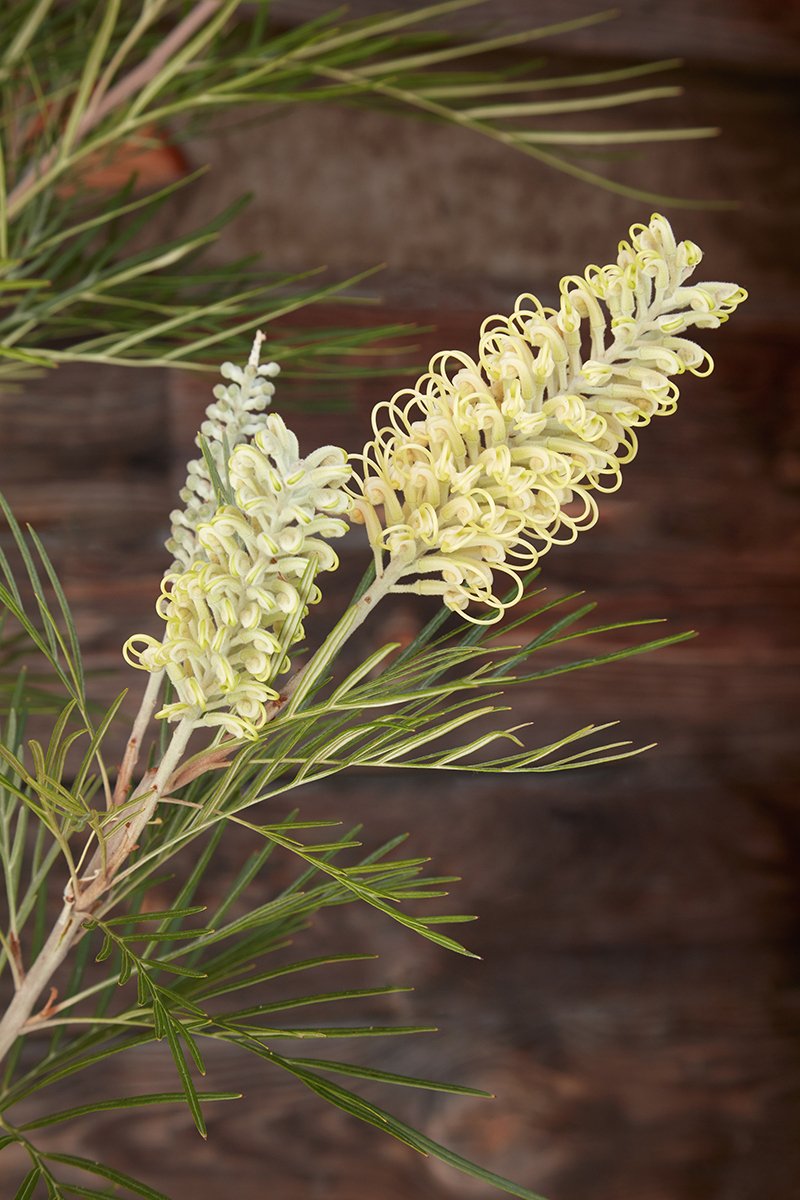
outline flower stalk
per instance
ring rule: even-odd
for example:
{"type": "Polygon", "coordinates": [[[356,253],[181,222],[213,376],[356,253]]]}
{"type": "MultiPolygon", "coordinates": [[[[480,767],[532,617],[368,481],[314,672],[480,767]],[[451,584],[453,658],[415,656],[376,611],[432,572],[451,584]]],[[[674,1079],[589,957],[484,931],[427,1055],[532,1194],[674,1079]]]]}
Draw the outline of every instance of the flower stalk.
{"type": "Polygon", "coordinates": [[[152,673],[149,679],[127,743],[112,797],[112,805],[118,806],[124,803],[131,788],[131,780],[140,755],[145,733],[158,702],[165,672],[163,670],[152,673]]]}

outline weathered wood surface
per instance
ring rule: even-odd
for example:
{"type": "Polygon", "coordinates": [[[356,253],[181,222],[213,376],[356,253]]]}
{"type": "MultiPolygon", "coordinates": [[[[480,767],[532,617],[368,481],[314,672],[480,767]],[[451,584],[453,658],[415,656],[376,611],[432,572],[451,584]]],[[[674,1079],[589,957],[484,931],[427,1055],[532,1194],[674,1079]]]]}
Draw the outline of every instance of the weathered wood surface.
{"type": "MultiPolygon", "coordinates": [[[[436,869],[465,877],[454,889],[456,909],[481,914],[465,933],[481,964],[447,957],[367,913],[339,911],[316,922],[306,949],[369,950],[381,955],[363,979],[415,986],[416,991],[361,1009],[364,1019],[440,1024],[441,1033],[366,1049],[365,1056],[390,1068],[460,1080],[499,1093],[494,1102],[371,1093],[377,1101],[420,1122],[429,1134],[559,1200],[651,1200],[791,1198],[797,1195],[798,998],[794,960],[797,851],[796,751],[798,416],[790,401],[799,338],[794,328],[751,319],[744,313],[712,339],[718,369],[709,380],[685,382],[679,414],[643,432],[641,452],[595,530],[544,558],[542,581],[553,595],[584,588],[603,619],[668,617],[667,630],[695,628],[698,639],[647,658],[549,680],[513,696],[513,721],[531,719],[530,744],[593,722],[620,719],[620,736],[659,745],[634,761],[578,773],[499,781],[473,776],[427,778],[390,773],[311,787],[297,797],[303,816],[363,820],[368,844],[410,828],[412,850],[434,855],[436,869]]],[[[100,696],[140,682],[120,662],[119,647],[131,630],[152,629],[167,512],[211,383],[197,377],[64,368],[16,397],[3,397],[5,488],[21,519],[35,522],[57,564],[86,642],[89,666],[112,672],[92,684],[100,696]]],[[[48,1134],[48,1144],[110,1156],[121,1169],[140,1170],[178,1200],[217,1198],[232,1181],[243,1200],[270,1194],[282,1199],[479,1196],[485,1192],[337,1114],[259,1066],[212,1055],[209,1086],[241,1087],[248,1099],[212,1114],[210,1142],[201,1146],[183,1111],[70,1123],[48,1134]]],[[[328,439],[356,448],[366,435],[368,410],[388,384],[366,381],[355,386],[351,414],[292,416],[306,448],[328,439]]],[[[98,1074],[99,1090],[172,1088],[168,1052],[153,1048],[98,1074]]],[[[413,635],[423,616],[416,603],[398,598],[366,626],[358,652],[413,635]]],[[[312,637],[330,625],[364,563],[354,536],[309,628],[312,637]]],[[[480,314],[445,312],[420,340],[420,360],[438,346],[473,348],[480,314]]],[[[247,851],[246,838],[233,836],[216,888],[247,851]]],[[[79,1102],[67,1083],[48,1108],[79,1102]]],[[[622,643],[623,634],[596,640],[594,648],[622,643]]],[[[279,383],[277,405],[299,388],[279,383]]]]}
{"type": "MultiPolygon", "coordinates": [[[[306,936],[306,952],[375,950],[357,983],[414,985],[417,991],[363,1005],[362,1020],[440,1025],[440,1034],[365,1044],[364,1059],[382,1067],[487,1087],[499,1097],[486,1102],[364,1089],[373,1098],[451,1146],[557,1200],[795,1200],[800,1196],[800,1003],[796,949],[799,852],[797,726],[800,454],[796,301],[798,153],[791,80],[751,70],[794,71],[796,6],[744,2],[655,6],[629,0],[622,19],[579,35],[594,54],[687,57],[686,96],[653,109],[652,124],[723,124],[720,142],[654,151],[613,170],[659,191],[744,199],[739,213],[672,213],[675,225],[709,250],[709,272],[735,277],[753,292],[745,310],[707,341],[718,367],[709,381],[683,381],[679,415],[648,428],[619,495],[604,499],[599,527],[544,559],[542,579],[552,596],[584,588],[603,620],[667,617],[666,630],[697,629],[697,639],[656,655],[552,679],[516,694],[508,723],[531,719],[530,745],[592,722],[620,719],[619,735],[656,748],[626,764],[524,780],[391,774],[316,785],[297,796],[303,815],[363,821],[366,843],[412,829],[410,850],[432,854],[436,871],[463,875],[452,905],[482,918],[463,932],[483,963],[447,957],[370,913],[344,908],[320,918],[306,936]]],[[[249,186],[257,199],[217,249],[223,259],[261,247],[270,266],[291,271],[327,262],[341,276],[387,258],[390,270],[377,286],[395,308],[350,314],[348,320],[416,320],[439,328],[420,336],[417,362],[443,346],[473,350],[481,318],[511,301],[516,288],[546,287],[590,258],[604,262],[627,222],[647,217],[643,207],[580,186],[464,134],[375,114],[320,108],[253,130],[217,134],[185,147],[191,165],[215,164],[214,188],[185,195],[165,219],[165,235],[215,213],[249,186]]],[[[20,518],[36,524],[66,584],[101,699],[142,681],[120,663],[120,645],[132,631],[158,628],[153,606],[167,557],[161,543],[211,383],[157,372],[62,369],[16,396],[1,396],[0,483],[20,518]]],[[[210,1053],[208,1086],[245,1091],[245,1102],[216,1107],[203,1145],[182,1108],[68,1123],[49,1132],[47,1145],[109,1159],[180,1200],[215,1200],[235,1189],[240,1200],[443,1200],[489,1194],[344,1116],[248,1059],[210,1053]]],[[[356,384],[349,413],[290,415],[306,449],[324,440],[359,448],[370,406],[390,385],[356,384]]],[[[92,1086],[104,1096],[175,1088],[168,1052],[154,1046],[96,1073],[92,1086]]],[[[354,533],[307,629],[312,639],[329,628],[362,568],[365,552],[354,533]]],[[[353,654],[414,636],[423,605],[399,599],[379,610],[353,654]]],[[[583,6],[497,2],[491,11],[520,28],[589,11],[583,6]]],[[[232,832],[210,891],[223,888],[251,848],[245,834],[232,832]]],[[[0,1195],[13,1195],[18,1164],[9,1150],[0,1159],[0,1195]]],[[[47,1110],[82,1102],[85,1094],[66,1080],[47,1110]]],[[[320,976],[319,989],[355,982],[349,969],[320,976]]],[[[283,877],[281,864],[256,886],[265,901],[283,877]]],[[[596,66],[565,58],[551,63],[552,74],[596,66]]],[[[282,379],[276,408],[303,389],[282,379]]],[[[622,644],[622,634],[598,639],[586,650],[622,644]]],[[[636,109],[603,119],[644,123],[636,109]]],[[[292,0],[292,20],[317,0],[292,0]]],[[[573,55],[585,44],[570,38],[559,49],[573,55]]],[[[341,308],[320,315],[338,325],[341,308]]]]}

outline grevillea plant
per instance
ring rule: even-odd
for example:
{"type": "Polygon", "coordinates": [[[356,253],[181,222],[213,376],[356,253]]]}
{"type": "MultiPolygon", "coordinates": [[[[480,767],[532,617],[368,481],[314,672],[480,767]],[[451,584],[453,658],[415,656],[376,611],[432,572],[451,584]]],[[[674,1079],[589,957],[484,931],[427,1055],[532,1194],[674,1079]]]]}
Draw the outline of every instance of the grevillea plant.
{"type": "MultiPolygon", "coordinates": [[[[469,917],[410,916],[401,902],[441,893],[441,879],[420,878],[421,860],[395,858],[396,841],[352,862],[353,836],[309,844],[306,831],[327,822],[259,821],[262,803],[353,766],[535,773],[604,762],[638,752],[622,742],[561,754],[593,727],[529,750],[505,727],[469,736],[467,726],[498,711],[490,698],[514,684],[668,645],[687,635],[667,637],[590,659],[536,669],[536,652],[599,630],[570,628],[588,607],[540,629],[539,618],[554,607],[531,589],[541,555],[594,524],[598,495],[620,487],[622,465],[637,453],[636,429],[675,411],[680,373],[708,374],[712,360],[686,333],[719,326],[745,297],[733,283],[688,282],[702,255],[692,242],[676,243],[667,220],[657,215],[622,242],[616,263],[561,280],[558,309],[522,295],[510,317],[490,317],[482,327],[477,358],[449,351],[435,356],[426,375],[374,411],[374,436],[359,456],[328,445],[301,459],[296,438],[270,407],[278,367],[260,360],[260,333],[245,368],[225,363],[200,435],[168,546],[174,557],[157,604],[164,637],[133,636],[126,645],[127,660],[150,676],[114,787],[104,764],[102,743],[122,697],[96,723],[85,693],[79,648],[67,604],[41,543],[31,534],[61,612],[52,612],[29,544],[5,509],[27,569],[39,621],[34,619],[8,565],[0,596],[12,617],[54,668],[67,698],[46,747],[31,739],[25,752],[19,703],[11,706],[2,744],[2,849],[10,914],[1,945],[15,991],[0,1026],[0,1054],[6,1057],[0,1146],[23,1146],[31,1162],[17,1197],[111,1194],[57,1178],[63,1164],[150,1198],[164,1195],[107,1165],[39,1147],[36,1131],[100,1108],[187,1101],[198,1129],[205,1136],[203,1105],[233,1095],[198,1090],[191,1063],[202,1072],[205,1039],[236,1045],[296,1077],[323,1098],[404,1141],[512,1194],[531,1198],[531,1191],[466,1161],[336,1082],[330,1074],[457,1092],[471,1090],[326,1059],[295,1057],[274,1050],[275,1041],[413,1032],[392,1028],[274,1023],[272,1016],[312,997],[242,1007],[238,994],[291,970],[318,969],[337,956],[271,968],[266,957],[324,906],[361,901],[449,951],[471,953],[440,927],[469,917]],[[14,1121],[16,1105],[65,1076],[151,1040],[167,1040],[182,1092],[129,1097],[14,1121]],[[374,559],[348,609],[318,649],[298,651],[308,608],[320,599],[320,580],[339,565],[332,544],[350,523],[364,526],[374,559]],[[407,648],[387,644],[348,673],[336,667],[341,648],[384,597],[398,592],[440,597],[443,606],[407,648]],[[193,923],[203,879],[228,825],[243,825],[263,841],[203,927],[193,923]],[[231,916],[276,847],[298,861],[299,878],[268,901],[231,916]],[[167,911],[149,911],[145,893],[176,852],[196,843],[196,863],[167,911]],[[44,884],[60,872],[64,901],[49,935],[45,929],[44,884]],[[70,783],[63,782],[68,751],[83,738],[85,753],[70,783]],[[146,769],[136,772],[154,718],[158,731],[146,769]],[[29,824],[36,826],[34,858],[23,859],[29,824]],[[104,976],[89,968],[93,959],[109,966],[104,976]]],[[[316,1002],[396,989],[313,995],[316,1002]]]]}

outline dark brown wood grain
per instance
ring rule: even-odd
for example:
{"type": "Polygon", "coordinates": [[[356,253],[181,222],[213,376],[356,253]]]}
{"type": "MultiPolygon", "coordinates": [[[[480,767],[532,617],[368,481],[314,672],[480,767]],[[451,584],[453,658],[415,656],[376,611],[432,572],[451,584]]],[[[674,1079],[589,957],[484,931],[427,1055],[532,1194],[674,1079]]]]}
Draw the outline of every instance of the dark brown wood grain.
{"type": "MultiPolygon", "coordinates": [[[[657,13],[653,58],[688,42],[695,19],[725,25],[728,46],[689,58],[742,64],[742,76],[694,67],[696,91],[675,110],[679,122],[729,121],[726,138],[706,161],[674,154],[675,185],[744,196],[740,213],[674,213],[676,228],[711,240],[714,271],[744,269],[754,298],[724,329],[703,336],[718,365],[710,380],[682,379],[678,415],[652,423],[617,495],[604,499],[598,527],[541,560],[549,597],[580,591],[597,604],[596,622],[666,618],[643,636],[693,629],[696,639],[651,655],[552,678],[509,695],[508,723],[533,722],[523,735],[534,746],[591,723],[621,722],[608,736],[655,747],[626,763],[524,779],[383,772],[312,785],[294,796],[303,816],[361,821],[366,845],[409,830],[409,852],[432,855],[435,871],[464,877],[453,889],[452,909],[481,916],[460,931],[482,962],[448,956],[373,913],[350,907],[323,914],[302,937],[303,953],[375,952],[377,961],[319,973],[319,988],[396,983],[416,990],[363,1003],[359,1020],[438,1025],[440,1033],[366,1043],[355,1051],[372,1065],[471,1084],[498,1094],[487,1102],[366,1087],[362,1092],[451,1147],[557,1200],[792,1200],[800,1199],[800,974],[797,951],[800,826],[797,747],[800,565],[800,332],[795,295],[798,148],[792,126],[795,57],[788,6],[697,6],[686,0],[678,14],[657,13]],[[745,43],[756,24],[760,31],[751,62],[781,66],[781,78],[748,67],[745,43]]],[[[0,484],[19,517],[36,525],[62,577],[85,646],[93,694],[106,702],[126,686],[131,713],[143,679],[122,664],[120,646],[133,631],[153,631],[169,516],[214,379],[153,371],[63,367],[13,395],[0,395],[0,484]]],[[[244,1091],[245,1100],[209,1107],[209,1141],[202,1144],[184,1107],[69,1122],[42,1135],[42,1145],[103,1158],[183,1200],[448,1200],[495,1195],[334,1110],[288,1079],[211,1047],[207,1087],[244,1091]]],[[[409,321],[436,327],[414,338],[418,363],[442,347],[474,351],[480,322],[517,279],[509,248],[517,240],[526,264],[563,257],[572,237],[613,247],[635,205],[535,175],[529,163],[496,177],[494,151],[459,159],[458,133],[434,180],[423,133],[400,142],[408,177],[424,179],[439,209],[385,212],[360,176],[363,132],[378,140],[383,116],[336,112],[329,120],[356,208],[344,215],[374,232],[395,223],[404,258],[390,264],[388,293],[402,301],[380,311],[327,306],[292,319],[295,325],[409,321]],[[478,183],[497,206],[498,238],[467,244],[478,183]],[[496,254],[482,278],[473,266],[484,251],[496,254]]],[[[335,409],[298,379],[279,377],[276,404],[308,450],[323,441],[358,449],[368,433],[370,408],[399,384],[375,379],[334,388],[335,409]]],[[[275,205],[287,204],[267,141],[252,151],[221,135],[187,148],[192,163],[214,157],[225,173],[212,200],[225,203],[227,185],[257,183],[256,218],[236,235],[249,252],[275,205]]],[[[177,1088],[167,1048],[146,1047],[94,1073],[98,1097],[177,1088]]],[[[366,562],[363,539],[354,531],[341,544],[341,569],[323,581],[324,599],[306,623],[310,643],[332,627],[366,562]]],[[[399,596],[381,607],[349,652],[350,662],[389,640],[410,640],[432,609],[399,596]]],[[[253,847],[241,829],[228,835],[206,895],[213,902],[253,847]]],[[[314,266],[325,223],[293,242],[291,233],[273,247],[282,265],[314,266]]],[[[329,262],[343,271],[360,266],[361,246],[331,239],[329,262]]],[[[23,1165],[10,1150],[0,1159],[0,1194],[13,1196],[23,1165]]],[[[47,1111],[79,1103],[85,1096],[67,1079],[46,1098],[47,1111]]],[[[311,154],[296,170],[324,214],[325,188],[313,189],[319,164],[311,154]]],[[[289,869],[279,860],[254,886],[257,900],[267,900],[289,869]]],[[[631,643],[636,630],[586,639],[586,654],[631,643]]],[[[656,186],[672,186],[672,159],[661,157],[656,186]]],[[[602,42],[610,54],[645,53],[647,46],[602,42]]],[[[33,1097],[17,1115],[32,1120],[46,1105],[33,1097]]],[[[386,175],[380,202],[401,193],[386,175]]],[[[263,996],[292,995],[291,979],[263,996]]],[[[627,6],[641,23],[648,14],[639,3],[627,6]]],[[[111,739],[121,754],[124,728],[111,739]]]]}

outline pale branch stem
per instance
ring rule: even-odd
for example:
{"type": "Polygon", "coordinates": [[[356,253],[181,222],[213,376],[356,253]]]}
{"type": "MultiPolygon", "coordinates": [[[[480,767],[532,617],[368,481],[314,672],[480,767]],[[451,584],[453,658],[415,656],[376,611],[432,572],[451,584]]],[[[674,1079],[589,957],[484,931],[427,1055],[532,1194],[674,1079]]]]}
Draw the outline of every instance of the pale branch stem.
{"type": "MultiPolygon", "coordinates": [[[[221,0],[202,0],[170,33],[146,59],[103,95],[96,95],[90,102],[77,127],[73,145],[77,145],[101,120],[150,82],[169,59],[221,6],[221,0]]],[[[12,216],[34,183],[50,170],[57,161],[60,151],[59,142],[32,165],[9,194],[6,202],[8,215],[12,216]]]]}
{"type": "Polygon", "coordinates": [[[115,875],[135,847],[167,786],[185,750],[194,727],[194,722],[183,720],[175,729],[169,746],[157,769],[146,772],[131,800],[141,795],[142,805],[131,806],[106,839],[103,851],[98,848],[80,882],[86,884],[75,898],[71,884],[67,885],[62,910],[45,944],[19,987],[0,1024],[0,1061],[4,1057],[18,1036],[22,1033],[38,998],[80,934],[83,923],[90,918],[98,900],[111,887],[115,875]]]}
{"type": "Polygon", "coordinates": [[[165,754],[158,767],[153,784],[154,790],[157,796],[163,795],[174,771],[181,759],[195,725],[195,721],[186,719],[178,724],[165,754]]]}
{"type": "MultiPolygon", "coordinates": [[[[167,0],[144,0],[139,18],[117,49],[95,86],[90,102],[91,106],[98,106],[108,91],[119,68],[143,34],[154,22],[160,14],[167,0]]],[[[160,44],[158,50],[162,55],[174,35],[170,33],[160,44]]],[[[141,68],[137,67],[121,81],[122,85],[141,68]]]]}
{"type": "Polygon", "coordinates": [[[364,621],[379,601],[391,591],[398,579],[414,565],[393,557],[357,602],[349,608],[318,650],[305,665],[293,675],[282,689],[279,698],[266,707],[266,721],[270,723],[292,701],[301,685],[309,674],[315,673],[321,658],[326,662],[332,660],[331,650],[337,653],[353,633],[364,621]]]}
{"type": "Polygon", "coordinates": [[[195,725],[194,721],[185,719],[178,724],[165,754],[158,767],[146,772],[116,822],[109,822],[110,829],[101,846],[97,847],[89,864],[77,883],[87,885],[81,888],[77,899],[71,895],[69,886],[64,900],[75,903],[84,910],[94,905],[98,898],[107,891],[119,869],[135,847],[141,834],[152,816],[160,799],[166,792],[174,771],[182,756],[195,725]],[[139,806],[131,804],[140,796],[143,800],[139,806]]]}
{"type": "Polygon", "coordinates": [[[342,645],[364,621],[377,604],[382,599],[393,590],[399,579],[413,568],[415,562],[406,562],[399,558],[391,558],[384,570],[378,572],[374,581],[355,604],[356,616],[348,628],[342,645]]]}
{"type": "Polygon", "coordinates": [[[40,994],[69,951],[81,926],[90,914],[76,911],[74,904],[65,904],[47,940],[10,1004],[0,1024],[0,1060],[4,1057],[22,1031],[40,994]]]}
{"type": "Polygon", "coordinates": [[[149,56],[103,96],[96,96],[82,119],[87,122],[86,129],[81,131],[81,137],[92,128],[106,115],[149,83],[168,61],[172,54],[181,48],[186,42],[221,6],[222,0],[202,0],[187,15],[163,40],[149,56]]]}
{"type": "Polygon", "coordinates": [[[144,734],[157,702],[161,685],[164,675],[164,670],[151,673],[124,753],[113,795],[113,805],[117,806],[125,802],[130,787],[133,772],[140,755],[144,734]]]}

